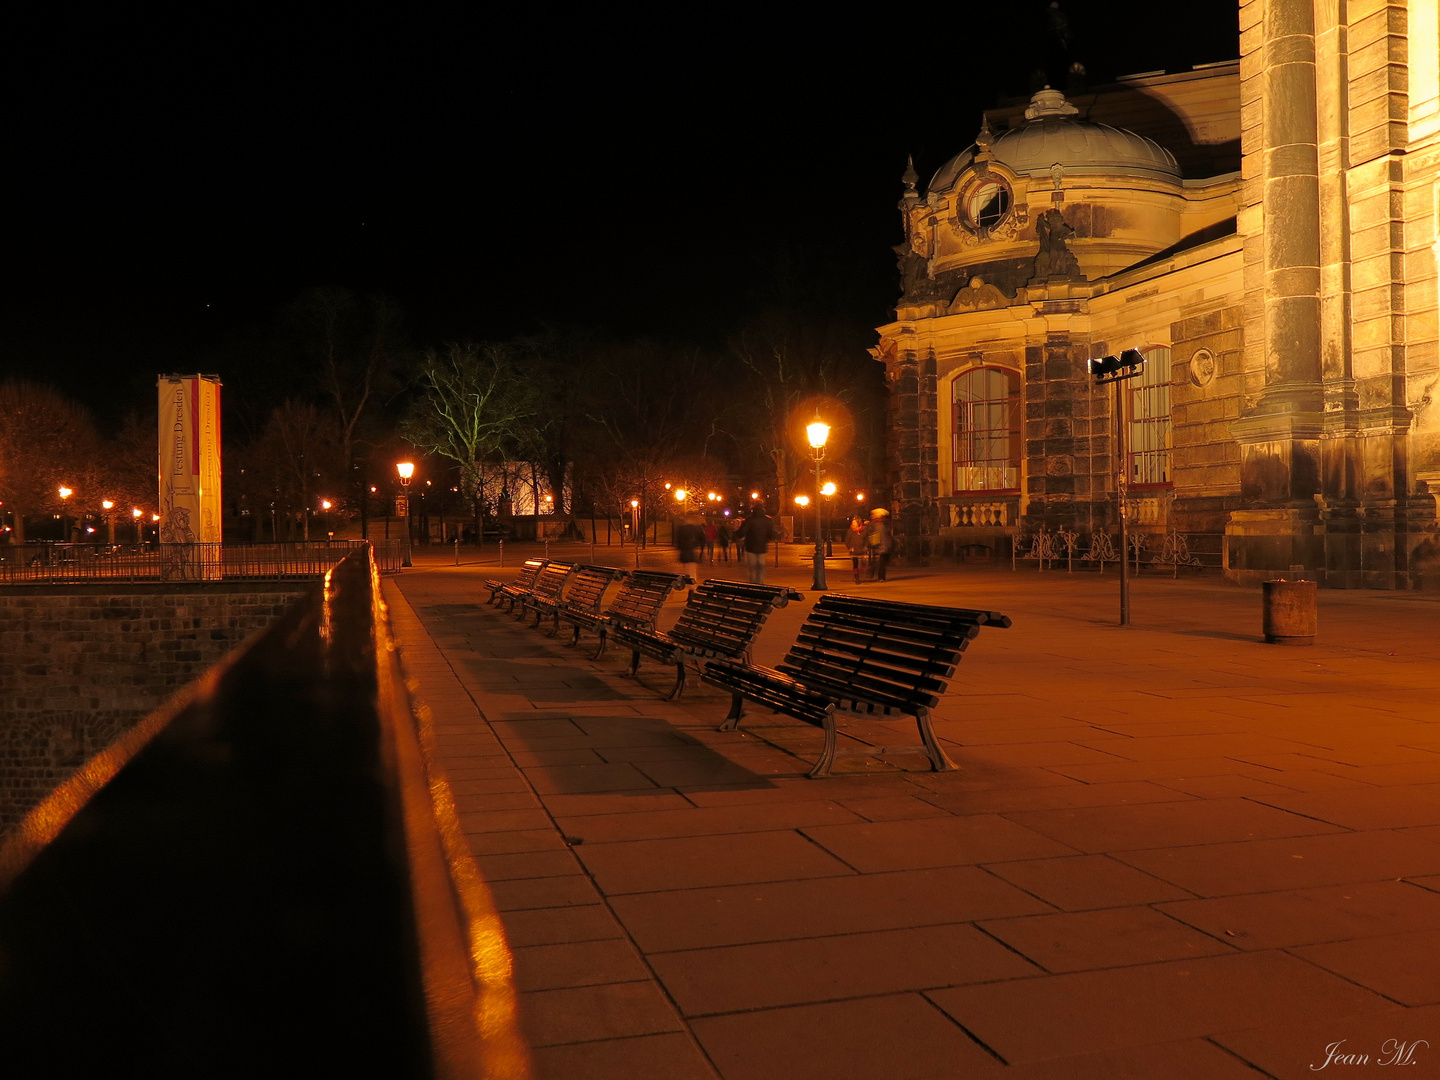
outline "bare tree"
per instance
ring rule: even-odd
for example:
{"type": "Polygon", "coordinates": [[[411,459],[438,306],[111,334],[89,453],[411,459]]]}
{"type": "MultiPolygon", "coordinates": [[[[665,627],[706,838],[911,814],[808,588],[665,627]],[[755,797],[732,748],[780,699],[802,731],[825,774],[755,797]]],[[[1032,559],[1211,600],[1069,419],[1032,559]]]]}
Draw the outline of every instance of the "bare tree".
{"type": "Polygon", "coordinates": [[[25,543],[25,515],[41,513],[75,513],[79,505],[99,511],[99,441],[87,410],[51,387],[24,380],[8,380],[0,384],[0,500],[14,517],[13,543],[25,543]],[[62,500],[58,491],[63,484],[77,495],[75,504],[62,500]]]}
{"type": "Polygon", "coordinates": [[[421,394],[402,420],[401,435],[419,450],[453,461],[459,468],[462,491],[474,508],[477,541],[482,535],[481,507],[485,494],[485,461],[505,461],[506,451],[521,445],[535,422],[535,410],[530,390],[531,382],[517,368],[512,350],[500,344],[451,344],[443,352],[427,351],[420,370],[421,394]]]}
{"type": "Polygon", "coordinates": [[[767,457],[777,486],[781,509],[806,462],[803,453],[796,453],[795,433],[807,418],[797,416],[797,409],[806,399],[823,395],[846,401],[854,397],[856,377],[846,359],[863,362],[865,354],[853,346],[848,327],[834,321],[783,313],[764,318],[733,342],[732,352],[746,375],[747,389],[742,398],[743,417],[727,421],[743,452],[752,446],[767,457]]]}
{"type": "Polygon", "coordinates": [[[364,515],[368,505],[368,479],[362,467],[367,420],[374,414],[377,405],[393,396],[399,386],[394,374],[404,351],[401,334],[402,320],[398,307],[384,297],[362,298],[343,288],[324,288],[308,291],[290,309],[291,323],[299,333],[304,357],[318,365],[317,382],[338,429],[338,455],[344,466],[343,484],[334,491],[364,515]]]}
{"type": "Polygon", "coordinates": [[[253,514],[260,516],[270,510],[273,539],[280,540],[279,519],[298,523],[302,538],[308,539],[310,514],[322,496],[335,494],[346,472],[339,448],[339,429],[335,419],[306,402],[291,398],[272,411],[259,437],[240,456],[241,470],[239,487],[253,514]]]}

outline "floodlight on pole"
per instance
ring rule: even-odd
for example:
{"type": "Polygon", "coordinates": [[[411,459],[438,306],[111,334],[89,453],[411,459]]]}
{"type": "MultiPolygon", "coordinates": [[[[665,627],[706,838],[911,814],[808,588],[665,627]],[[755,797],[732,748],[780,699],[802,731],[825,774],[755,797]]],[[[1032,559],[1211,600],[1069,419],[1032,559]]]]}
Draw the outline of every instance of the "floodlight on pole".
{"type": "Polygon", "coordinates": [[[1128,476],[1127,426],[1124,417],[1121,382],[1143,375],[1145,356],[1138,349],[1127,349],[1119,354],[1091,359],[1088,363],[1088,369],[1098,385],[1113,383],[1115,387],[1114,406],[1117,428],[1117,440],[1116,487],[1120,536],[1120,625],[1128,625],[1130,612],[1129,600],[1127,494],[1128,476]]]}

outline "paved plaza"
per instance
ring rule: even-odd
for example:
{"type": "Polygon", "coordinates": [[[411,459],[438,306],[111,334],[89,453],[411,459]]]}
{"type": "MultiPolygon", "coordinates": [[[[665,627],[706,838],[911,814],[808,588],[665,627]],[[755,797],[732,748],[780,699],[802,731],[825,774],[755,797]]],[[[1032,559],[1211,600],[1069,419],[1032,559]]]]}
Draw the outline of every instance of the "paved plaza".
{"type": "MultiPolygon", "coordinates": [[[[442,764],[456,792],[464,826],[509,934],[524,1031],[540,1079],[904,1080],[946,1077],[1089,1080],[1363,1075],[1409,1061],[1402,1077],[1440,1075],[1440,594],[1321,591],[1317,645],[1285,648],[1260,642],[1260,594],[1208,580],[1145,576],[1133,584],[1133,626],[1120,628],[1115,575],[943,565],[893,568],[890,582],[852,585],[847,565],[830,564],[832,590],[1007,613],[1012,629],[981,628],[936,715],[936,731],[960,770],[937,775],[920,755],[842,759],[831,779],[805,778],[824,741],[819,730],[750,707],[738,732],[717,732],[729,697],[693,678],[682,702],[664,701],[674,670],[647,660],[636,680],[621,678],[628,651],[591,661],[592,637],[575,650],[488,607],[482,579],[513,574],[530,549],[508,545],[506,570],[468,554],[417,552],[416,566],[384,584],[405,666],[435,717],[442,764]]],[[[784,653],[813,601],[808,564],[790,547],[767,580],[806,592],[764,627],[753,659],[771,665],[784,653]]],[[[914,741],[914,724],[853,719],[844,730],[879,746],[914,741]]],[[[632,550],[600,546],[596,561],[628,566],[632,550]]],[[[744,578],[738,564],[702,567],[710,576],[744,578]]],[[[590,560],[590,546],[552,550],[553,556],[590,560]]],[[[683,593],[661,615],[662,630],[679,614],[683,593]]]]}

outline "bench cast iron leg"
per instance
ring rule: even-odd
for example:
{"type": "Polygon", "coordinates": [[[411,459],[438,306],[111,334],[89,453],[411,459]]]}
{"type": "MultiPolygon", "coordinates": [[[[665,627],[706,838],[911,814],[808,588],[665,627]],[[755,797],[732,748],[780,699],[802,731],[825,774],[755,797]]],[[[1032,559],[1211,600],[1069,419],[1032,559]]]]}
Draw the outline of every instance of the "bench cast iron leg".
{"type": "Polygon", "coordinates": [[[634,677],[637,675],[641,657],[640,650],[632,650],[632,661],[622,674],[624,677],[634,677]]]}
{"type": "Polygon", "coordinates": [[[555,637],[558,635],[560,627],[560,621],[558,611],[552,617],[552,628],[547,632],[547,636],[551,637],[555,637]]]}
{"type": "Polygon", "coordinates": [[[686,683],[687,676],[684,659],[676,663],[677,672],[676,681],[671,691],[667,697],[667,700],[677,700],[682,696],[686,683]]]}
{"type": "Polygon", "coordinates": [[[936,740],[930,721],[928,709],[922,708],[918,713],[916,719],[919,732],[927,754],[931,758],[933,771],[948,771],[957,770],[958,766],[947,756],[936,740]]]}
{"type": "Polygon", "coordinates": [[[836,723],[834,713],[835,707],[832,703],[827,708],[824,722],[825,744],[823,751],[815,766],[809,774],[809,778],[822,778],[829,775],[835,759],[837,747],[837,734],[836,723]]]}
{"type": "Polygon", "coordinates": [[[738,727],[739,720],[744,716],[744,697],[738,693],[732,693],[732,702],[729,712],[718,729],[719,731],[734,730],[738,727]]]}
{"type": "Polygon", "coordinates": [[[566,645],[566,647],[574,647],[578,645],[581,635],[581,628],[578,622],[573,625],[573,632],[571,640],[566,645]]]}
{"type": "MultiPolygon", "coordinates": [[[[597,627],[598,639],[598,646],[592,657],[592,661],[598,661],[603,655],[606,650],[607,642],[607,634],[604,626],[597,627]]],[[[577,624],[577,642],[579,635],[579,628],[577,624]]]]}

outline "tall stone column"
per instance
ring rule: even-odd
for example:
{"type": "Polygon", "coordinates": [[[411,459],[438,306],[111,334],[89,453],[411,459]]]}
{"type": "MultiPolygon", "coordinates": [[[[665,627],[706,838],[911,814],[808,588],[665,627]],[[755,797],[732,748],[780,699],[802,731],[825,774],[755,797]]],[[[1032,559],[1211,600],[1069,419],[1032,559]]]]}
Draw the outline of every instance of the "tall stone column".
{"type": "Polygon", "coordinates": [[[1323,389],[1323,429],[1320,447],[1321,479],[1320,526],[1324,534],[1327,585],[1357,585],[1360,556],[1359,478],[1363,470],[1358,414],[1359,402],[1353,370],[1351,345],[1352,327],[1351,233],[1348,190],[1349,144],[1349,77],[1347,28],[1336,4],[1316,5],[1317,117],[1320,211],[1320,319],[1323,389]]]}
{"type": "Polygon", "coordinates": [[[1231,426],[1242,448],[1241,481],[1242,509],[1232,514],[1227,529],[1227,568],[1233,576],[1258,578],[1299,565],[1314,571],[1320,564],[1324,544],[1317,545],[1314,526],[1320,514],[1314,498],[1320,491],[1319,442],[1323,424],[1320,275],[1321,247],[1314,0],[1252,0],[1247,10],[1263,4],[1259,19],[1242,28],[1242,95],[1260,110],[1259,144],[1246,147],[1251,166],[1247,171],[1247,301],[1252,317],[1247,320],[1246,363],[1249,385],[1259,384],[1255,404],[1231,426]]]}

